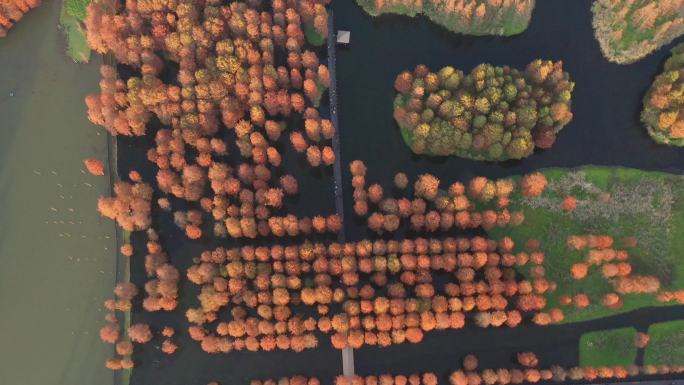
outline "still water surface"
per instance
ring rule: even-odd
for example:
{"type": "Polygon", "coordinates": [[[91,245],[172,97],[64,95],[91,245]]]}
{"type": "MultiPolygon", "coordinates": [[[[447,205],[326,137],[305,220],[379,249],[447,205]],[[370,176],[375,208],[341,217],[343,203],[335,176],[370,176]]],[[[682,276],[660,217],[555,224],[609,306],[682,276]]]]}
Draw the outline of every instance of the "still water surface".
{"type": "Polygon", "coordinates": [[[104,360],[113,353],[113,348],[99,341],[98,331],[103,321],[102,301],[111,295],[114,281],[115,257],[114,225],[112,221],[100,218],[95,209],[97,196],[109,194],[109,179],[84,174],[82,160],[88,156],[106,160],[106,136],[87,121],[83,97],[98,88],[98,63],[77,66],[64,54],[62,36],[57,29],[60,1],[45,1],[42,6],[30,12],[0,43],[0,265],[0,385],[107,385],[113,382],[112,372],[104,368],[104,360]]]}

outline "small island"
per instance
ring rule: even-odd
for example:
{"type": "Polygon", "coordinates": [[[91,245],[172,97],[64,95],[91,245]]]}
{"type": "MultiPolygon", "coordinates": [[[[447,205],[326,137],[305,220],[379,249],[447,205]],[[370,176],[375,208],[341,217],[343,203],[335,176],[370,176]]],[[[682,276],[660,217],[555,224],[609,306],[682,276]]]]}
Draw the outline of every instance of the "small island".
{"type": "Polygon", "coordinates": [[[412,17],[422,13],[433,22],[443,26],[453,32],[471,35],[496,35],[509,36],[519,34],[525,31],[528,27],[535,4],[535,0],[518,0],[512,1],[490,0],[462,0],[456,1],[434,0],[418,1],[396,0],[357,0],[358,4],[369,14],[375,16],[387,13],[406,15],[412,17]]]}
{"type": "Polygon", "coordinates": [[[644,98],[644,108],[642,114],[642,122],[646,125],[649,135],[658,143],[676,146],[684,146],[684,118],[681,111],[684,106],[684,99],[683,95],[684,89],[684,44],[680,44],[672,50],[672,56],[666,61],[663,72],[657,76],[652,86],[644,98]]]}
{"type": "Polygon", "coordinates": [[[592,7],[595,34],[604,55],[608,60],[620,64],[634,63],[680,36],[684,33],[684,19],[682,15],[682,2],[674,1],[642,0],[596,0],[592,7]]]}
{"type": "Polygon", "coordinates": [[[505,66],[497,67],[488,64],[481,64],[468,75],[451,67],[444,67],[436,74],[423,65],[417,66],[413,72],[404,71],[396,78],[395,87],[398,92],[394,102],[394,115],[406,143],[414,153],[436,156],[457,156],[476,160],[499,161],[525,158],[532,154],[536,146],[547,150],[554,144],[557,133],[572,120],[571,98],[574,85],[568,73],[563,71],[562,62],[536,60],[529,64],[524,72],[505,66]]]}

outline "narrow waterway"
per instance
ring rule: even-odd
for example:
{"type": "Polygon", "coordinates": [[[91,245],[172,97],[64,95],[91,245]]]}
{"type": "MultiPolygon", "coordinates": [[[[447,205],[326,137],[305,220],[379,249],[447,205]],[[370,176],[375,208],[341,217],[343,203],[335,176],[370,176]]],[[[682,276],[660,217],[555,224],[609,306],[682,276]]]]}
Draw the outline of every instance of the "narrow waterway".
{"type": "Polygon", "coordinates": [[[44,1],[42,6],[30,12],[0,42],[0,185],[0,308],[2,312],[0,319],[0,385],[107,385],[113,382],[113,373],[104,367],[104,360],[113,353],[113,347],[100,342],[98,332],[103,320],[102,301],[111,295],[114,281],[115,257],[114,226],[112,221],[100,218],[96,211],[97,196],[109,194],[109,178],[85,175],[82,159],[90,157],[106,160],[106,139],[101,129],[96,128],[87,121],[83,97],[98,88],[98,63],[76,66],[63,52],[64,41],[57,27],[61,1],[44,1]]]}

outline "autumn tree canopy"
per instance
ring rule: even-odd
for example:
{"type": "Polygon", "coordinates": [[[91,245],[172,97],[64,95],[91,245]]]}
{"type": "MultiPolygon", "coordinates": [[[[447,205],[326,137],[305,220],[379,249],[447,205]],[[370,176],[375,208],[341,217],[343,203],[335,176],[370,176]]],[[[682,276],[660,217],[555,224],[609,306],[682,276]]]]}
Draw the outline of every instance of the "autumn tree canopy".
{"type": "Polygon", "coordinates": [[[417,66],[413,72],[405,71],[398,75],[395,85],[398,94],[394,102],[394,116],[409,147],[417,154],[436,155],[451,155],[480,160],[495,160],[520,159],[531,155],[535,147],[547,149],[552,146],[559,131],[572,120],[571,97],[574,86],[568,73],[563,71],[562,62],[536,60],[529,64],[525,71],[504,67],[481,64],[466,75],[452,67],[445,67],[435,74],[423,65],[417,66]]]}
{"type": "Polygon", "coordinates": [[[657,76],[644,98],[644,108],[642,112],[641,119],[652,139],[659,143],[677,146],[684,146],[684,101],[681,96],[684,86],[684,45],[681,44],[672,49],[672,55],[665,63],[663,72],[657,76]]]}

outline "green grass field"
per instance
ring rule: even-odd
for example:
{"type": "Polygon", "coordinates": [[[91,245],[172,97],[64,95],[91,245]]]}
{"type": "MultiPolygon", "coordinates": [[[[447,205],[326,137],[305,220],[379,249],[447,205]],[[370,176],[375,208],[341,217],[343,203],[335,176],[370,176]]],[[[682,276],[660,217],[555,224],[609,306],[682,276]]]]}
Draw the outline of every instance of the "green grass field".
{"type": "Polygon", "coordinates": [[[91,0],[64,0],[64,7],[67,14],[79,20],[84,20],[86,16],[86,9],[89,4],[91,0]]]}
{"type": "Polygon", "coordinates": [[[639,243],[634,249],[629,249],[629,260],[633,268],[633,274],[658,276],[664,289],[684,289],[684,265],[678,257],[684,254],[684,198],[684,177],[670,174],[622,168],[596,167],[585,167],[572,174],[571,170],[557,169],[542,170],[550,181],[542,197],[531,199],[523,198],[517,193],[512,198],[511,211],[523,210],[526,218],[524,223],[517,227],[495,228],[489,231],[489,235],[494,238],[509,236],[519,245],[530,239],[538,239],[546,256],[544,264],[547,278],[558,283],[557,290],[548,295],[547,309],[559,306],[565,313],[565,322],[590,320],[643,307],[661,305],[652,294],[633,294],[621,296],[625,304],[618,312],[600,304],[603,295],[613,291],[611,283],[602,277],[598,269],[592,268],[585,279],[577,281],[570,276],[570,267],[584,258],[586,253],[569,250],[566,245],[568,235],[591,234],[610,234],[616,241],[615,248],[620,248],[620,239],[630,236],[636,237],[639,243]],[[590,297],[591,305],[581,311],[571,306],[560,306],[558,302],[559,296],[585,292],[590,297]],[[563,212],[558,206],[565,195],[574,195],[578,202],[577,209],[570,213],[563,212]],[[603,192],[609,192],[612,198],[607,204],[599,202],[597,196],[603,192]]]}
{"type": "Polygon", "coordinates": [[[649,344],[646,346],[644,354],[644,364],[649,365],[681,365],[684,361],[684,320],[679,320],[654,324],[649,327],[648,332],[650,336],[649,344]]]}
{"type": "Polygon", "coordinates": [[[601,366],[626,366],[634,364],[636,358],[637,352],[634,341],[637,330],[630,327],[626,328],[599,331],[582,334],[580,341],[580,366],[600,367],[601,366]]]}

